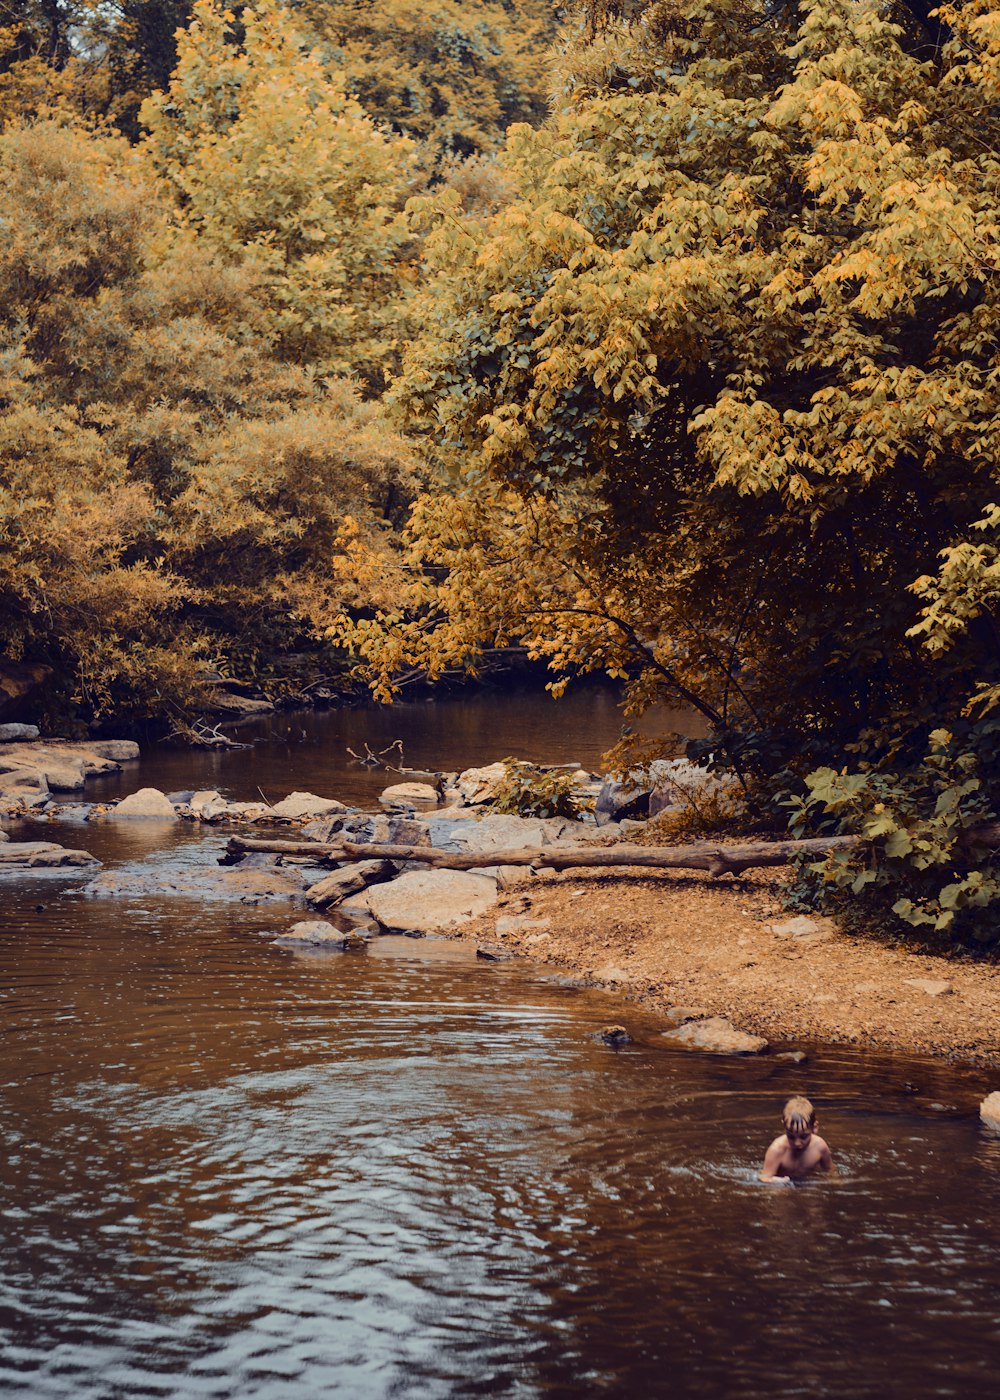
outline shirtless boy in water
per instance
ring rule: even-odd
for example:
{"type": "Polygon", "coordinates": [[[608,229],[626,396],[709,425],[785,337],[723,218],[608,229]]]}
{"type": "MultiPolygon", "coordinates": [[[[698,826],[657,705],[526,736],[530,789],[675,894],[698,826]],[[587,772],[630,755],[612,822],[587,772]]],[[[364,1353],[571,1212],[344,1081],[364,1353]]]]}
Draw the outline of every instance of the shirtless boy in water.
{"type": "Polygon", "coordinates": [[[815,1110],[810,1101],[800,1096],[787,1101],[782,1115],[785,1132],[773,1141],[766,1153],[760,1177],[763,1182],[789,1183],[817,1169],[833,1170],[831,1153],[828,1144],[816,1133],[817,1121],[815,1110]]]}

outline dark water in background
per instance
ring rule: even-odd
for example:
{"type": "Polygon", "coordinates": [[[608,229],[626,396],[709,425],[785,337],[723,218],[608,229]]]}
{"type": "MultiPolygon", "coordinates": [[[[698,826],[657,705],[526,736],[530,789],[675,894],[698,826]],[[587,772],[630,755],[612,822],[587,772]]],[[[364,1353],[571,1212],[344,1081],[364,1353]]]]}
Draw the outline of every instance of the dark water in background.
{"type": "MultiPolygon", "coordinates": [[[[981,1132],[974,1106],[993,1082],[945,1065],[813,1047],[807,1065],[716,1059],[665,1049],[658,1023],[615,999],[521,966],[477,964],[467,950],[429,941],[382,939],[366,954],[295,953],[269,941],[297,915],[287,906],[246,907],[203,900],[82,898],[80,876],[57,874],[3,883],[0,943],[0,1395],[112,1400],[118,1397],[463,1397],[467,1396],[916,1397],[994,1395],[1000,1352],[1000,1141],[981,1132]],[[765,1188],[754,1177],[785,1097],[800,1090],[814,1096],[844,1178],[791,1188],[765,1188]],[[627,1022],[637,1044],[616,1053],[591,1038],[607,1020],[627,1022]]],[[[202,840],[190,826],[73,826],[71,839],[112,863],[211,863],[225,838],[202,840]]],[[[253,751],[255,774],[229,773],[232,794],[274,762],[279,794],[294,787],[325,791],[320,746],[275,758],[253,751]]],[[[205,782],[184,754],[187,788],[205,782]]],[[[553,733],[537,757],[560,761],[553,733]]],[[[466,762],[439,749],[433,768],[466,762]]]]}
{"type": "MultiPolygon", "coordinates": [[[[384,787],[400,778],[392,772],[364,767],[349,754],[381,753],[401,740],[405,766],[433,771],[458,770],[512,757],[543,763],[577,763],[594,772],[600,768],[602,754],[619,739],[623,718],[615,691],[603,688],[573,690],[558,702],[542,692],[475,693],[459,698],[398,703],[386,707],[274,714],[224,731],[254,747],[237,751],[196,751],[152,744],[139,765],[129,765],[125,774],[88,785],[88,799],[112,799],[139,786],[155,786],[165,791],[219,786],[234,800],[278,800],[296,787],[358,805],[373,804],[384,787]]],[[[680,731],[691,736],[704,732],[695,714],[658,708],[643,718],[642,732],[656,738],[680,731]]],[[[397,750],[386,754],[386,761],[398,764],[397,750]]]]}

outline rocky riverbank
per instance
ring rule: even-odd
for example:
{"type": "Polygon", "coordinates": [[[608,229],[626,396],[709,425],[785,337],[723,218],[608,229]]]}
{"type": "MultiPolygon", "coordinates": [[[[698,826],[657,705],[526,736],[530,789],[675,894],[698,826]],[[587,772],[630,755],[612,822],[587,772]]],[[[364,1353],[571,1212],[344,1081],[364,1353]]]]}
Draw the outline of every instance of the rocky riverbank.
{"type": "MultiPolygon", "coordinates": [[[[26,735],[0,744],[0,815],[97,820],[181,820],[270,838],[271,852],[237,852],[221,867],[178,873],[162,863],[101,873],[85,889],[101,898],[142,893],[299,904],[315,912],[283,933],[292,939],[363,948],[365,939],[387,931],[473,939],[486,957],[520,956],[563,969],[583,982],[618,990],[624,998],[654,1009],[671,1022],[696,1026],[719,1016],[780,1052],[814,1040],[1000,1064],[1000,967],[993,963],[934,958],[842,932],[827,920],[787,915],[781,896],[786,871],[758,870],[719,879],[686,872],[623,867],[556,871],[546,865],[545,853],[636,839],[644,814],[670,805],[693,779],[682,763],[663,765],[651,792],[616,789],[581,771],[576,777],[580,797],[594,800],[600,819],[526,818],[486,812],[501,765],[388,786],[378,813],[351,810],[335,798],[295,792],[278,803],[235,803],[216,791],[170,793],[145,788],[115,804],[87,805],[76,798],[88,776],[133,761],[135,747],[119,743],[43,742],[26,735]],[[405,857],[390,859],[371,847],[423,848],[477,858],[471,869],[437,870],[405,857]],[[540,852],[530,867],[498,864],[504,852],[520,847],[540,852]],[[338,842],[351,843],[351,859],[322,848],[338,842]],[[290,851],[279,849],[288,835],[305,844],[290,851]]],[[[84,863],[86,854],[19,842],[24,869],[84,863]]],[[[19,852],[9,843],[0,866],[16,869],[19,852]]]]}
{"type": "Polygon", "coordinates": [[[605,986],[666,1016],[721,1016],[782,1050],[818,1041],[948,1057],[971,1063],[1000,1066],[1000,968],[996,964],[930,957],[841,932],[828,920],[791,918],[782,906],[781,888],[787,873],[779,869],[718,880],[677,872],[617,871],[612,875],[583,870],[542,877],[505,892],[496,906],[462,929],[463,936],[565,969],[586,983],[605,986]]]}

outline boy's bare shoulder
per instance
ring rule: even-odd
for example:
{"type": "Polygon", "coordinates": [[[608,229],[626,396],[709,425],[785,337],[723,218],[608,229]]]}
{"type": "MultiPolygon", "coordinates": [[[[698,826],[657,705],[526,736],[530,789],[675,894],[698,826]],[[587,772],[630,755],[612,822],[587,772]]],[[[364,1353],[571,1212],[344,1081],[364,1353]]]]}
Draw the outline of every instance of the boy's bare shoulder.
{"type": "Polygon", "coordinates": [[[760,1175],[765,1179],[769,1179],[781,1171],[788,1146],[786,1135],[782,1134],[772,1142],[766,1151],[760,1175]]]}

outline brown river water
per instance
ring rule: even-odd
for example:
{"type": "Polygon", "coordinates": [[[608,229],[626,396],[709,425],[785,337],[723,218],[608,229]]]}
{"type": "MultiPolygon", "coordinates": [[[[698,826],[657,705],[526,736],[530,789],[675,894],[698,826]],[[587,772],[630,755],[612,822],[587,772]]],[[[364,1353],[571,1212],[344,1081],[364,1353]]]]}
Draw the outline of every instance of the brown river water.
{"type": "MultiPolygon", "coordinates": [[[[663,1397],[981,1397],[995,1394],[1000,1356],[1000,1142],[981,1130],[974,1106],[987,1088],[978,1073],[938,1063],[811,1046],[806,1065],[700,1056],[666,1048],[657,1020],[608,996],[523,964],[479,964],[467,947],[429,940],[381,939],[366,953],[294,952],[271,941],[296,915],[290,908],[162,898],[92,899],[81,894],[84,876],[54,872],[0,886],[0,1085],[0,1395],[112,1400],[122,1397],[663,1397]],[[761,1186],[755,1174],[785,1098],[794,1091],[813,1095],[842,1176],[787,1189],[761,1186]],[[636,1043],[615,1052],[592,1037],[609,1020],[628,1023],[636,1043]]],[[[343,748],[403,732],[401,712],[339,714],[270,720],[271,739],[237,755],[152,754],[121,786],[225,787],[233,797],[307,789],[360,801],[386,779],[343,766],[343,748]]],[[[509,754],[590,765],[616,735],[620,717],[597,697],[585,731],[569,732],[565,711],[522,700],[519,716],[494,700],[412,708],[406,762],[442,769],[509,754]]],[[[182,824],[19,828],[91,849],[108,864],[208,865],[225,841],[182,824]]]]}

